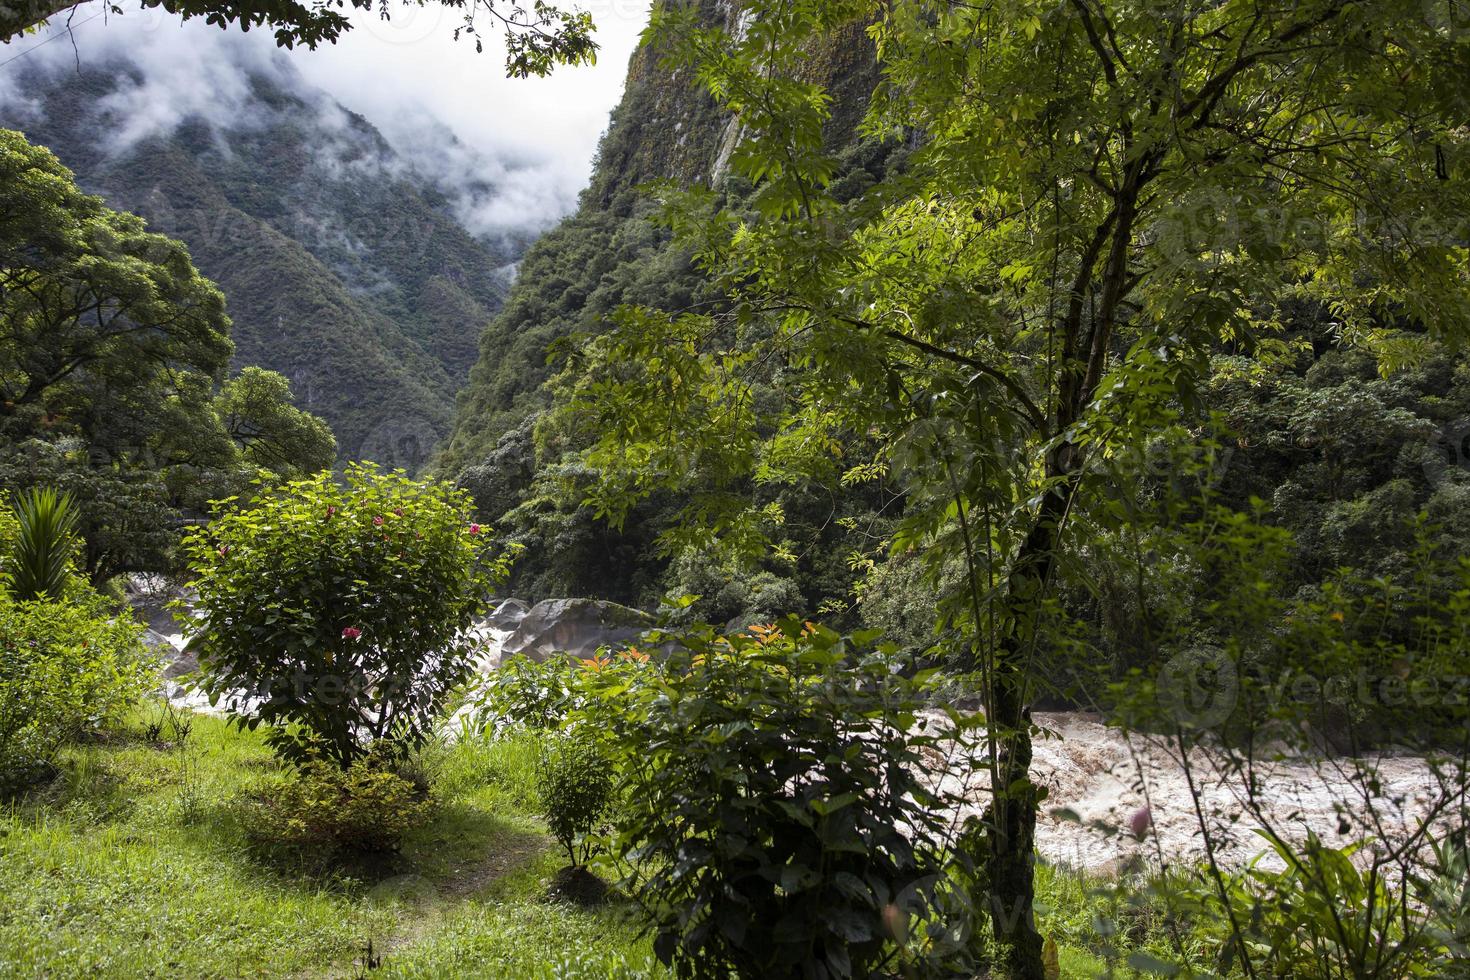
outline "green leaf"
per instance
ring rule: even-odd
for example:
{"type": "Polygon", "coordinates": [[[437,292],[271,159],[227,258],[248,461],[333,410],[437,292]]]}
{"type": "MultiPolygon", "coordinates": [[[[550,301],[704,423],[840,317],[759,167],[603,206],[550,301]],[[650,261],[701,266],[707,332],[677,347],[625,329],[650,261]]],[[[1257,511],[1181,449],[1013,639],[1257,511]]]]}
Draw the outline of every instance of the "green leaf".
{"type": "Polygon", "coordinates": [[[1128,955],[1127,962],[1132,968],[1142,973],[1157,976],[1180,976],[1181,970],[1178,966],[1160,959],[1148,953],[1141,951],[1135,951],[1128,955]]]}

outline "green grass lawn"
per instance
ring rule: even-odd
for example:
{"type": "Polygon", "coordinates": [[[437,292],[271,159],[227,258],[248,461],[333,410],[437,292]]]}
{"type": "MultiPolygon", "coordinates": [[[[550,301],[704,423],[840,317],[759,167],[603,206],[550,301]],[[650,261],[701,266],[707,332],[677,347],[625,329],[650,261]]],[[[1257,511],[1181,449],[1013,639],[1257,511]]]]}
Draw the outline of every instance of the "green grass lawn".
{"type": "MultiPolygon", "coordinates": [[[[61,774],[0,814],[0,977],[371,977],[606,978],[664,976],[630,907],[615,904],[590,910],[546,899],[548,883],[566,861],[530,810],[535,745],[515,740],[434,747],[421,759],[440,801],[432,821],[411,836],[400,854],[367,869],[293,870],[252,857],[239,799],[281,772],[261,737],[204,716],[191,716],[192,730],[181,746],[146,729],[161,711],[153,707],[103,742],[70,747],[60,761],[61,774]],[[378,966],[367,971],[369,943],[378,966]]],[[[1084,892],[1073,878],[1043,874],[1042,898],[1066,907],[1055,914],[1065,978],[1099,976],[1106,964],[1090,953],[1084,892]]]]}
{"type": "Polygon", "coordinates": [[[351,977],[364,970],[368,943],[382,962],[374,977],[588,977],[660,975],[627,910],[614,907],[590,911],[544,900],[545,884],[563,863],[543,828],[525,812],[531,764],[527,745],[465,745],[428,754],[441,802],[433,822],[412,836],[400,855],[367,873],[290,873],[250,857],[237,798],[276,773],[277,766],[260,736],[235,731],[216,719],[195,716],[184,749],[150,743],[143,734],[147,716],[105,743],[72,747],[61,760],[62,775],[0,815],[0,976],[351,977]]]}

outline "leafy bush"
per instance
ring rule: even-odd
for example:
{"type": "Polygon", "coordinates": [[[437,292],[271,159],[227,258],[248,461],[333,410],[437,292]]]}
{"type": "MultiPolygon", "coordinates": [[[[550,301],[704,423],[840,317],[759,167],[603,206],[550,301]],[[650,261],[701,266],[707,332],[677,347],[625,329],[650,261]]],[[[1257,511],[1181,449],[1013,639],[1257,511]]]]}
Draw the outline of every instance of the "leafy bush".
{"type": "Polygon", "coordinates": [[[697,600],[684,607],[671,610],[671,621],[678,623],[706,622],[730,624],[730,628],[739,629],[754,623],[769,622],[786,611],[805,607],[806,603],[796,580],[766,571],[752,571],[716,562],[705,548],[690,548],[670,562],[665,577],[669,582],[669,594],[676,596],[698,596],[697,600]]]}
{"type": "Polygon", "coordinates": [[[228,509],[210,526],[191,534],[184,543],[197,574],[193,641],[212,700],[226,699],[243,727],[271,724],[270,744],[284,757],[300,761],[315,749],[345,768],[380,740],[390,739],[401,754],[426,739],[449,691],[466,679],[473,665],[472,623],[495,583],[503,578],[509,561],[491,556],[486,533],[470,520],[466,495],[444,484],[414,482],[400,473],[382,474],[368,464],[349,467],[343,486],[326,473],[293,483],[258,500],[252,507],[228,509]]]}
{"type": "Polygon", "coordinates": [[[1114,721],[1139,731],[1174,732],[1181,726],[1191,736],[1224,735],[1235,775],[1248,775],[1252,740],[1283,739],[1299,751],[1316,754],[1324,743],[1349,755],[1386,743],[1430,752],[1455,745],[1470,719],[1470,705],[1456,686],[1470,667],[1470,560],[1446,552],[1422,520],[1410,529],[1417,542],[1403,557],[1415,565],[1415,582],[1405,587],[1344,568],[1291,596],[1283,595],[1281,576],[1298,544],[1288,531],[1263,523],[1264,510],[1251,515],[1214,507],[1203,518],[1154,535],[1150,575],[1178,586],[1172,594],[1191,596],[1184,612],[1149,616],[1150,656],[1108,688],[1108,709],[1114,721]]]}
{"type": "Polygon", "coordinates": [[[0,586],[8,586],[15,550],[18,544],[20,532],[18,518],[10,502],[9,494],[0,489],[0,586]]]}
{"type": "Polygon", "coordinates": [[[535,732],[559,729],[567,716],[579,703],[572,686],[573,665],[567,658],[554,656],[539,662],[523,655],[514,655],[507,658],[479,684],[470,697],[474,706],[467,717],[469,730],[480,732],[502,732],[514,729],[523,729],[535,732]]]}
{"type": "MultiPolygon", "coordinates": [[[[685,636],[665,660],[635,683],[617,662],[578,674],[591,698],[580,718],[620,751],[625,799],[616,817],[612,856],[630,869],[623,887],[644,906],[655,924],[655,952],[683,975],[763,977],[866,977],[901,943],[911,916],[930,917],[943,861],[942,802],[914,774],[933,765],[921,759],[920,750],[938,748],[942,736],[919,721],[921,683],[898,675],[891,649],[872,647],[873,633],[847,637],[790,619],[775,627],[724,637],[707,628],[685,636]]],[[[939,946],[950,923],[922,936],[931,950],[939,946]]]]}
{"type": "Polygon", "coordinates": [[[595,848],[595,835],[614,801],[615,773],[613,763],[595,741],[583,735],[574,734],[553,741],[546,751],[538,771],[537,783],[542,813],[552,833],[567,852],[572,865],[585,865],[595,848]]]}
{"type": "Polygon", "coordinates": [[[71,579],[78,538],[78,515],[71,495],[51,488],[32,488],[20,497],[15,506],[17,534],[8,569],[9,586],[16,598],[24,601],[44,598],[54,600],[61,599],[71,579]]]}
{"type": "Polygon", "coordinates": [[[290,776],[252,803],[250,835],[258,846],[306,852],[316,859],[329,859],[345,852],[372,853],[397,851],[406,833],[426,822],[433,806],[428,792],[393,769],[393,758],[380,751],[356,757],[345,770],[334,761],[319,755],[309,755],[290,776]]]}
{"type": "Polygon", "coordinates": [[[17,602],[0,592],[0,792],[11,792],[45,773],[55,752],[65,741],[88,728],[112,722],[146,690],[153,668],[140,639],[141,628],[125,617],[111,616],[99,597],[88,595],[64,603],[47,601],[17,602]]]}
{"type": "Polygon", "coordinates": [[[1427,937],[1436,943],[1444,970],[1449,970],[1451,965],[1462,973],[1470,972],[1470,847],[1467,843],[1467,830],[1463,826],[1438,838],[1428,839],[1425,859],[1410,877],[1418,905],[1428,911],[1427,937]]]}
{"type": "Polygon", "coordinates": [[[1353,858],[1360,845],[1330,848],[1313,835],[1299,848],[1259,831],[1271,843],[1271,854],[1286,866],[1278,871],[1264,866],[1259,858],[1246,870],[1217,883],[1202,874],[1184,894],[1195,919],[1215,935],[1220,953],[1215,967],[1224,975],[1240,969],[1242,944],[1258,976],[1313,978],[1422,977],[1447,975],[1436,969],[1448,952],[1442,937],[1425,928],[1410,898],[1383,874],[1360,868],[1353,858]]]}

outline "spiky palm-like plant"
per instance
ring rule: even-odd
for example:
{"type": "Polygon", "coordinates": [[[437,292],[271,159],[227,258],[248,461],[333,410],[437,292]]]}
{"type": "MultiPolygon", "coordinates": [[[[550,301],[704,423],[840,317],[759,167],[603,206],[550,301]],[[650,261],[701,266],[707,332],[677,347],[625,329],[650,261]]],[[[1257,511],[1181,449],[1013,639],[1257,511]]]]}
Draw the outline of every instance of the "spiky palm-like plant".
{"type": "Polygon", "coordinates": [[[51,488],[33,488],[21,496],[15,504],[15,515],[20,529],[9,571],[9,587],[14,596],[23,601],[45,598],[60,600],[71,577],[71,561],[77,541],[78,515],[73,495],[51,488]]]}

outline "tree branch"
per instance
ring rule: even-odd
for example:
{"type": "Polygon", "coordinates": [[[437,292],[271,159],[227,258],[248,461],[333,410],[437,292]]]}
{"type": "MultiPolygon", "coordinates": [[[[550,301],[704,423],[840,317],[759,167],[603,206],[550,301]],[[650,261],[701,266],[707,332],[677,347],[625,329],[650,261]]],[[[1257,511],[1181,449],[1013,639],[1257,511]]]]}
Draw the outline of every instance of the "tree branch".
{"type": "MultiPolygon", "coordinates": [[[[972,369],[997,381],[1021,404],[1027,417],[1039,434],[1045,435],[1047,428],[1046,417],[1015,379],[989,364],[910,336],[892,328],[884,328],[884,334],[892,339],[926,353],[972,369]]],[[[872,325],[863,322],[841,318],[848,322],[867,327],[872,325]]]]}

